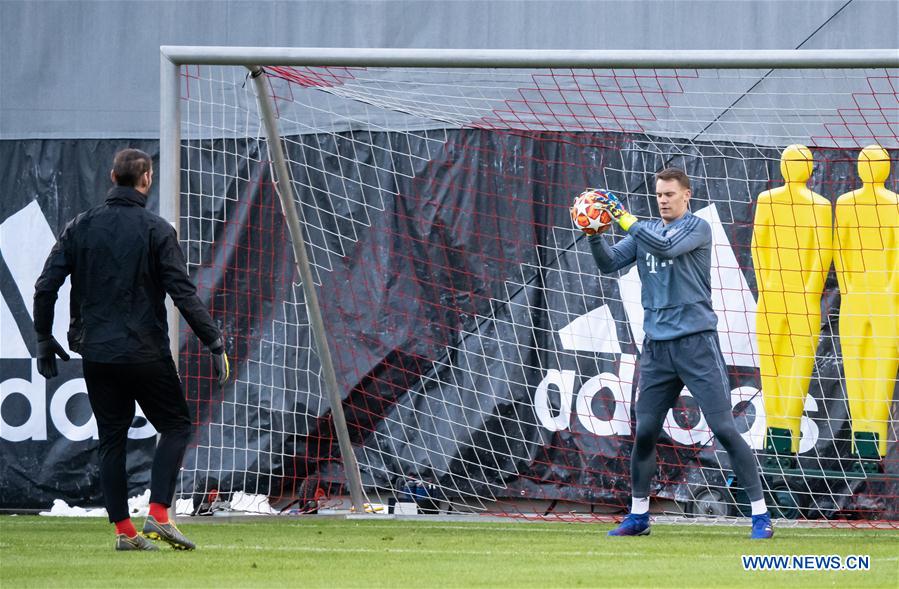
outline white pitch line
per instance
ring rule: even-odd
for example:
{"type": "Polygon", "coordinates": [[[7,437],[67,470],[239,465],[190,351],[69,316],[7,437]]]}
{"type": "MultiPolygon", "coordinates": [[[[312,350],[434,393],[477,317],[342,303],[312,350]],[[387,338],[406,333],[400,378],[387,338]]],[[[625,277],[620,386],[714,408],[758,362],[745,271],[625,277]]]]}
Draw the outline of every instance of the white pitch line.
{"type": "MultiPolygon", "coordinates": [[[[426,523],[416,526],[399,527],[394,525],[367,522],[361,525],[368,529],[396,530],[400,529],[416,531],[439,530],[487,531],[508,532],[572,534],[582,534],[604,536],[604,530],[596,529],[597,526],[613,526],[613,522],[576,525],[559,522],[553,527],[549,527],[544,524],[535,524],[531,526],[519,523],[509,527],[502,527],[475,525],[446,525],[426,523]]],[[[840,532],[830,532],[825,529],[820,532],[812,532],[813,528],[786,527],[780,529],[784,531],[801,530],[800,537],[843,538],[863,539],[870,532],[883,532],[882,536],[893,535],[899,541],[899,533],[891,529],[858,529],[862,533],[840,532]]],[[[748,530],[750,526],[680,526],[676,524],[656,524],[657,526],[672,529],[676,527],[683,529],[685,535],[691,534],[695,530],[702,530],[702,535],[731,535],[735,531],[748,530]]],[[[328,529],[334,526],[296,522],[297,527],[319,528],[328,529]]]]}
{"type": "MultiPolygon", "coordinates": [[[[471,524],[453,525],[426,523],[418,525],[411,525],[399,526],[387,524],[365,522],[361,524],[366,529],[405,530],[451,530],[509,532],[540,533],[553,533],[600,534],[600,530],[581,527],[565,527],[561,525],[557,527],[548,527],[544,524],[535,524],[531,526],[524,524],[516,524],[509,527],[487,526],[471,524]]],[[[321,528],[325,529],[334,527],[332,526],[309,523],[309,524],[297,522],[297,527],[321,528]]],[[[610,521],[608,525],[614,525],[610,521]]]]}
{"type": "MultiPolygon", "coordinates": [[[[273,547],[257,545],[223,545],[219,544],[209,545],[203,544],[198,548],[214,550],[239,551],[252,550],[264,552],[299,552],[322,553],[406,554],[437,555],[496,556],[534,556],[533,551],[513,550],[506,551],[496,550],[462,550],[450,549],[446,550],[402,548],[356,548],[300,546],[291,547],[281,546],[273,547]]],[[[646,556],[643,552],[595,551],[553,551],[550,556],[570,556],[574,557],[591,556],[646,556]]]]}
{"type": "MultiPolygon", "coordinates": [[[[319,553],[398,554],[429,555],[499,556],[528,557],[534,557],[533,551],[515,550],[486,550],[482,551],[466,550],[450,550],[403,548],[377,548],[325,547],[303,546],[287,547],[283,546],[273,547],[257,545],[223,545],[219,544],[207,545],[203,544],[199,548],[212,550],[235,551],[253,550],[263,552],[296,552],[319,553]]],[[[646,557],[646,552],[630,552],[586,550],[588,551],[554,551],[547,556],[554,557],[558,556],[567,557],[646,557]]],[[[722,556],[718,555],[695,554],[690,556],[691,559],[704,559],[721,560],[722,556]]],[[[872,556],[872,562],[899,561],[899,557],[882,557],[872,556]]]]}

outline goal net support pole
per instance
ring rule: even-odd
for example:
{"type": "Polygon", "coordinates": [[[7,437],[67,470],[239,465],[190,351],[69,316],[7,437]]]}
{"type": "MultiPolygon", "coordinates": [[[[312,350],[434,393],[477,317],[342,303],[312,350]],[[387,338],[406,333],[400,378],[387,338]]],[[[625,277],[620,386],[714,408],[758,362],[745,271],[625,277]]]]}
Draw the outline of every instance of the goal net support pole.
{"type": "Polygon", "coordinates": [[[317,294],[313,275],[306,251],[304,236],[297,211],[290,173],[286,161],[263,69],[258,66],[250,66],[250,71],[255,87],[271,159],[275,167],[277,182],[276,189],[290,234],[296,264],[301,280],[311,328],[321,363],[327,396],[330,402],[340,451],[354,510],[358,513],[364,513],[364,495],[358,466],[349,436],[340,393],[317,294]]]}

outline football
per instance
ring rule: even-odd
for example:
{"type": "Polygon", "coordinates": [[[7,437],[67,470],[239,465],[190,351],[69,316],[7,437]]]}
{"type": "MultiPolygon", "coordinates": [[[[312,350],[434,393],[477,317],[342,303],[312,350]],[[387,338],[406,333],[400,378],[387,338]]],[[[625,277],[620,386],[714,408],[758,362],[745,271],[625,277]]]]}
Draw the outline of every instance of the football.
{"type": "Polygon", "coordinates": [[[608,229],[611,225],[612,218],[610,213],[600,203],[598,195],[594,190],[586,190],[577,196],[570,211],[572,220],[576,228],[581,230],[588,235],[593,235],[602,233],[608,229]]]}

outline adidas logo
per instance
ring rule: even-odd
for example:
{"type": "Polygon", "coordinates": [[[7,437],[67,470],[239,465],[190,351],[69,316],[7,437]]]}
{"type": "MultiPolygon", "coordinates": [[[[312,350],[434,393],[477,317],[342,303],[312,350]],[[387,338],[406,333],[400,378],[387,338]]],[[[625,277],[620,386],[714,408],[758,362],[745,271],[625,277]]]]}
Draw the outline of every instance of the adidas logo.
{"type": "MultiPolygon", "coordinates": [[[[38,372],[35,358],[36,343],[33,331],[32,306],[35,282],[56,239],[37,202],[33,201],[0,224],[0,350],[0,439],[11,442],[48,441],[48,424],[52,426],[58,434],[72,441],[97,439],[97,426],[88,402],[86,386],[81,374],[80,356],[70,351],[73,360],[58,363],[60,376],[48,382],[38,372]]],[[[68,279],[59,292],[53,327],[53,336],[64,346],[70,317],[70,285],[68,279]]],[[[156,430],[147,421],[144,426],[129,429],[129,438],[140,439],[156,436],[156,430]]],[[[138,406],[138,416],[143,416],[138,406]]]]}
{"type": "MultiPolygon", "coordinates": [[[[58,364],[62,375],[48,383],[36,370],[32,309],[34,284],[56,239],[36,201],[0,223],[0,326],[0,439],[13,442],[48,440],[48,423],[62,436],[75,442],[98,437],[96,423],[90,411],[83,377],[65,378],[80,373],[80,361],[75,353],[71,362],[58,364]]],[[[619,357],[619,374],[605,373],[592,376],[575,391],[577,372],[561,368],[548,368],[534,396],[535,413],[542,426],[552,432],[570,428],[573,413],[585,430],[600,436],[631,435],[630,419],[636,358],[633,354],[622,354],[612,311],[605,305],[580,316],[557,332],[563,348],[575,352],[613,354],[619,357]],[[608,419],[596,415],[592,408],[594,397],[604,390],[610,391],[616,404],[608,419]]],[[[714,207],[709,207],[693,213],[711,223],[713,237],[712,260],[713,305],[719,318],[719,334],[726,363],[731,366],[758,367],[758,356],[754,333],[756,305],[714,207]]],[[[643,311],[640,299],[641,284],[635,267],[618,280],[629,329],[639,349],[643,341],[643,311]]],[[[748,385],[730,391],[733,406],[746,401],[754,405],[756,420],[743,436],[753,449],[762,449],[765,427],[764,406],[759,390],[748,385]]],[[[679,425],[669,411],[664,428],[671,439],[685,445],[703,445],[711,441],[711,434],[703,417],[689,428],[679,425]]],[[[65,344],[69,315],[70,286],[67,282],[60,291],[53,328],[55,339],[65,344]]],[[[801,453],[813,448],[818,438],[818,426],[807,416],[802,417],[801,453]]],[[[128,430],[130,439],[149,438],[157,434],[150,424],[128,430]]],[[[817,411],[817,400],[807,395],[805,402],[805,412],[817,411]]]]}
{"type": "MultiPolygon", "coordinates": [[[[598,436],[631,435],[631,407],[640,393],[632,391],[637,356],[622,353],[615,320],[609,307],[603,305],[575,319],[557,332],[563,349],[574,352],[613,355],[619,357],[619,374],[604,373],[590,377],[575,391],[578,375],[575,370],[552,368],[547,370],[534,395],[535,413],[540,424],[549,431],[560,431],[570,428],[574,417],[586,431],[598,436]],[[593,410],[593,398],[605,389],[614,398],[614,409],[600,418],[593,410]]],[[[709,206],[693,213],[708,222],[712,230],[712,303],[718,318],[718,333],[726,365],[759,368],[759,357],[755,334],[756,302],[748,285],[714,206],[709,206]]],[[[627,322],[635,344],[641,350],[645,335],[643,329],[644,312],[641,301],[641,281],[635,264],[618,282],[627,322]]],[[[742,386],[731,390],[732,407],[749,402],[753,406],[755,417],[751,427],[741,435],[753,449],[763,449],[766,424],[764,404],[760,389],[752,386],[742,386]]],[[[682,445],[706,445],[714,438],[700,410],[699,420],[690,427],[680,425],[670,410],[663,426],[668,437],[682,445]]],[[[819,436],[818,426],[805,414],[801,426],[800,454],[814,448],[819,436]]],[[[806,395],[805,413],[817,411],[818,404],[814,397],[806,395]]],[[[692,396],[686,387],[680,395],[692,396]]]]}

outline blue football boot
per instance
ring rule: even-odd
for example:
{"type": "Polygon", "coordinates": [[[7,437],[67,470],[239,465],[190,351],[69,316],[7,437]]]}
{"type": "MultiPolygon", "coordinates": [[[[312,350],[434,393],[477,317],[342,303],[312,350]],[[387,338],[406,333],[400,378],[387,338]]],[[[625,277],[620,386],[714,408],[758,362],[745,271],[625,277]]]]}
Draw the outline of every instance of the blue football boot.
{"type": "Polygon", "coordinates": [[[768,539],[773,537],[774,531],[770,516],[767,512],[766,514],[752,516],[752,526],[750,538],[754,539],[768,539]]]}
{"type": "Polygon", "coordinates": [[[650,531],[649,514],[631,514],[626,517],[618,527],[608,532],[608,536],[630,536],[649,535],[650,531]]]}

